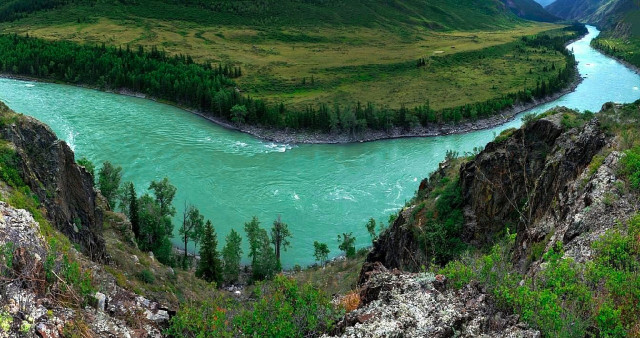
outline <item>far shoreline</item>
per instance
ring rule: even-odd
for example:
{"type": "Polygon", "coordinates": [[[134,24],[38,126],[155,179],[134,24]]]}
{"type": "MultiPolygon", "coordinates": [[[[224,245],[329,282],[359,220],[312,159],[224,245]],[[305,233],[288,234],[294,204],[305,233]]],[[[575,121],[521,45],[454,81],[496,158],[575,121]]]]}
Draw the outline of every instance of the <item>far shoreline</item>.
{"type": "Polygon", "coordinates": [[[95,87],[79,84],[74,84],[11,74],[0,74],[0,78],[43,83],[59,84],[148,100],[172,106],[205,119],[225,129],[244,133],[264,141],[287,144],[339,144],[360,143],[407,138],[431,137],[461,134],[488,129],[504,124],[513,120],[521,113],[555,100],[574,91],[583,79],[578,72],[576,64],[576,76],[570,85],[564,89],[542,99],[533,100],[525,104],[518,104],[497,113],[489,117],[473,121],[463,121],[459,123],[445,123],[416,128],[408,131],[398,127],[393,128],[390,132],[371,130],[367,130],[355,137],[341,133],[337,134],[286,130],[266,128],[250,125],[235,125],[225,120],[207,115],[203,112],[188,108],[175,103],[157,99],[146,95],[125,89],[117,90],[102,90],[95,87]]]}
{"type": "MultiPolygon", "coordinates": [[[[514,120],[520,113],[553,101],[569,93],[573,92],[584,79],[580,74],[577,66],[578,61],[574,67],[575,71],[575,78],[566,88],[544,98],[525,103],[521,103],[500,111],[489,117],[473,121],[469,120],[464,120],[458,123],[445,123],[419,127],[407,131],[400,127],[396,127],[388,132],[368,129],[357,136],[340,133],[336,134],[316,132],[298,131],[267,128],[253,125],[236,125],[223,119],[208,115],[203,112],[172,102],[162,100],[140,93],[126,89],[114,90],[104,90],[94,86],[79,84],[72,84],[63,82],[18,75],[0,73],[0,78],[46,83],[60,84],[149,100],[175,107],[198,116],[226,129],[248,134],[260,140],[277,143],[290,144],[338,144],[361,143],[406,138],[432,137],[461,134],[493,128],[514,120]]],[[[616,58],[612,57],[629,68],[638,71],[636,67],[616,58]]],[[[567,42],[566,46],[585,37],[588,33],[567,42]]]]}

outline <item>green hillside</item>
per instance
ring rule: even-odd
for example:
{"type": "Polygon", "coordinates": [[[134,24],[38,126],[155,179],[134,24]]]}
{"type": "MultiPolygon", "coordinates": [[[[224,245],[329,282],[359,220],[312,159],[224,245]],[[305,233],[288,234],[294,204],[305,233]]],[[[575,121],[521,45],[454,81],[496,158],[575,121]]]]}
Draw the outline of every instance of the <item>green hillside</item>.
{"type": "Polygon", "coordinates": [[[553,14],[566,20],[575,20],[588,23],[596,24],[607,33],[619,37],[640,37],[640,1],[636,0],[558,0],[546,8],[553,14]]]}
{"type": "Polygon", "coordinates": [[[574,20],[597,25],[602,32],[598,39],[594,40],[592,45],[607,54],[611,55],[640,67],[640,1],[636,0],[558,0],[546,8],[552,13],[567,20],[574,20]]]}
{"type": "Polygon", "coordinates": [[[440,29],[486,29],[512,26],[519,20],[505,9],[503,3],[498,0],[464,0],[460,1],[444,0],[425,1],[415,0],[398,1],[342,0],[296,0],[280,1],[272,0],[242,1],[216,0],[212,1],[198,0],[179,1],[175,0],[132,0],[110,1],[66,0],[12,0],[4,2],[0,10],[0,20],[13,20],[26,17],[35,12],[41,19],[45,18],[53,23],[68,22],[97,16],[115,19],[124,19],[138,17],[171,21],[180,20],[205,25],[286,26],[333,26],[337,25],[352,26],[396,25],[401,24],[422,26],[440,29]]]}

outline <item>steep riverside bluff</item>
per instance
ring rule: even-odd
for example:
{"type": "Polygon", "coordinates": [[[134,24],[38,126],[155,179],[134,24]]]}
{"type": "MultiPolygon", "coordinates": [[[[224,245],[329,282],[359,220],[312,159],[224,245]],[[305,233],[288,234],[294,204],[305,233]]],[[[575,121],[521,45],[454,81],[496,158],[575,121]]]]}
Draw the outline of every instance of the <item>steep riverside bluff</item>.
{"type": "Polygon", "coordinates": [[[11,144],[19,158],[19,169],[20,175],[26,184],[37,196],[46,209],[46,216],[54,226],[74,242],[79,244],[84,252],[97,261],[104,261],[106,254],[104,240],[102,236],[102,212],[97,206],[98,195],[93,186],[93,178],[84,168],[76,164],[73,152],[65,142],[58,139],[54,133],[49,127],[33,118],[16,114],[10,111],[4,104],[0,102],[0,111],[7,121],[0,129],[0,136],[11,144]]]}
{"type": "Polygon", "coordinates": [[[381,335],[428,336],[441,337],[450,336],[533,337],[541,335],[508,311],[494,304],[492,294],[483,286],[473,281],[460,289],[450,287],[446,276],[415,272],[422,271],[434,262],[433,248],[429,248],[429,221],[437,218],[437,201],[444,197],[442,182],[454,182],[459,196],[451,207],[460,211],[460,229],[456,235],[467,248],[487,249],[505,237],[505,233],[517,233],[508,264],[524,278],[533,278],[542,273],[546,265],[544,254],[557,247],[562,247],[564,257],[579,263],[592,261],[594,254],[593,244],[611,229],[618,229],[639,211],[640,205],[637,193],[629,188],[620,170],[625,153],[625,134],[617,134],[614,129],[631,122],[629,112],[640,110],[639,101],[632,105],[623,106],[606,104],[601,114],[594,118],[588,118],[564,108],[559,108],[538,118],[529,119],[521,129],[505,131],[476,155],[444,161],[438,170],[421,183],[417,196],[398,214],[396,219],[375,243],[361,271],[359,283],[360,307],[343,318],[335,335],[346,337],[359,337],[381,335]]]}
{"type": "MultiPolygon", "coordinates": [[[[461,164],[457,176],[461,189],[464,224],[460,235],[463,242],[475,246],[489,245],[507,226],[511,226],[511,231],[518,233],[517,243],[521,244],[521,252],[517,257],[523,257],[530,244],[541,240],[564,219],[571,217],[570,210],[566,205],[573,185],[594,157],[605,145],[607,140],[596,118],[579,127],[571,128],[564,126],[562,112],[527,123],[522,129],[507,131],[507,136],[500,136],[498,140],[490,143],[473,159],[461,164]],[[535,228],[545,219],[544,229],[535,228]]],[[[399,213],[394,223],[375,243],[372,251],[367,258],[367,262],[380,262],[387,268],[395,268],[416,271],[429,262],[429,257],[421,249],[421,245],[415,236],[412,212],[415,206],[409,206],[399,213]]],[[[433,182],[437,182],[457,169],[449,163],[443,163],[431,177],[421,183],[418,195],[425,196],[433,189],[433,182]]]]}

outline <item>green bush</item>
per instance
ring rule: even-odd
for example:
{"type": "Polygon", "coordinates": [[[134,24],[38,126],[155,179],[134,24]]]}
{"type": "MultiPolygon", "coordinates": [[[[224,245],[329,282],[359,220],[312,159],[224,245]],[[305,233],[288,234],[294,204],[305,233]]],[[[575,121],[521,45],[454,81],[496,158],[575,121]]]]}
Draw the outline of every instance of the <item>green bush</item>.
{"type": "Polygon", "coordinates": [[[504,142],[518,129],[514,128],[510,128],[503,131],[496,137],[495,138],[493,142],[499,144],[504,142]]]}
{"type": "Polygon", "coordinates": [[[142,270],[137,274],[137,278],[141,281],[148,284],[152,284],[155,280],[155,276],[154,275],[150,270],[146,269],[143,270],[142,270]]]}
{"type": "Polygon", "coordinates": [[[331,329],[333,322],[342,314],[331,302],[330,298],[321,291],[313,287],[309,284],[301,286],[294,280],[278,274],[272,283],[259,284],[254,293],[256,301],[251,308],[242,312],[235,320],[236,325],[242,333],[248,336],[269,337],[302,337],[317,336],[331,329]]]}
{"type": "Polygon", "coordinates": [[[24,186],[24,183],[19,173],[18,168],[19,159],[15,151],[11,149],[6,145],[2,145],[0,148],[0,179],[7,183],[9,185],[14,188],[24,186]]]}
{"type": "Polygon", "coordinates": [[[221,295],[211,300],[198,305],[190,304],[183,306],[171,320],[170,326],[164,333],[177,337],[233,337],[237,336],[258,337],[314,337],[319,336],[331,329],[334,322],[342,315],[343,311],[332,304],[330,298],[320,290],[313,287],[309,284],[300,286],[295,280],[278,274],[273,281],[258,283],[251,298],[253,301],[239,303],[232,299],[225,298],[221,295]]]}
{"type": "Polygon", "coordinates": [[[462,209],[463,200],[461,187],[457,179],[453,180],[445,178],[438,182],[428,199],[435,201],[434,205],[423,204],[414,211],[413,217],[424,217],[425,221],[423,226],[415,228],[416,235],[424,250],[429,254],[431,259],[437,264],[442,265],[459,256],[467,248],[461,238],[464,221],[462,209]]]}
{"type": "Polygon", "coordinates": [[[560,242],[543,255],[544,267],[533,279],[519,274],[512,265],[510,256],[514,243],[515,235],[510,235],[507,240],[495,245],[487,255],[478,253],[460,260],[450,262],[438,272],[446,275],[454,287],[461,288],[472,280],[480,281],[494,297],[499,307],[519,314],[524,321],[543,332],[543,335],[553,337],[583,337],[590,333],[592,327],[596,329],[599,337],[619,337],[636,335],[640,326],[640,242],[640,216],[636,216],[628,222],[626,229],[621,225],[609,231],[592,245],[594,256],[593,261],[586,263],[578,263],[569,258],[564,258],[564,252],[560,242]]]}
{"type": "Polygon", "coordinates": [[[222,338],[227,337],[234,337],[234,330],[233,325],[230,321],[228,315],[229,310],[234,308],[233,304],[220,297],[205,302],[197,306],[193,304],[183,305],[174,317],[171,319],[169,328],[164,333],[174,337],[218,337],[222,338]]]}
{"type": "Polygon", "coordinates": [[[625,152],[626,156],[621,160],[622,168],[622,174],[627,177],[632,188],[637,190],[640,189],[640,147],[635,147],[630,149],[625,152]]]}

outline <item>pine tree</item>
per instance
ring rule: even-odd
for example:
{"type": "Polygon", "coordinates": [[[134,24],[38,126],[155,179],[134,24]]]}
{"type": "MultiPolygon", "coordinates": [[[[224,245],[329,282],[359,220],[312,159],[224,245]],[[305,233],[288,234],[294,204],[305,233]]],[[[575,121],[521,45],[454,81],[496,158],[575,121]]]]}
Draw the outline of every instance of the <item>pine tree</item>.
{"type": "Polygon", "coordinates": [[[196,276],[210,282],[215,282],[219,285],[222,281],[222,272],[221,263],[217,249],[217,236],[212,225],[210,223],[205,227],[200,252],[200,260],[196,272],[196,276]]]}
{"type": "Polygon", "coordinates": [[[240,264],[243,252],[241,246],[242,239],[236,231],[232,229],[230,233],[226,236],[226,243],[224,247],[222,253],[224,266],[223,269],[224,282],[233,283],[237,281],[240,269],[240,264]]]}

